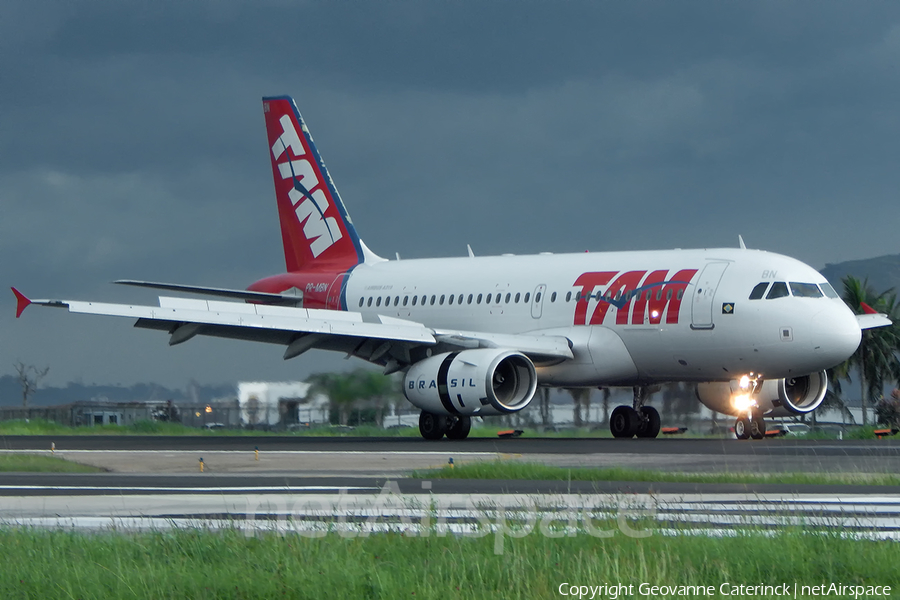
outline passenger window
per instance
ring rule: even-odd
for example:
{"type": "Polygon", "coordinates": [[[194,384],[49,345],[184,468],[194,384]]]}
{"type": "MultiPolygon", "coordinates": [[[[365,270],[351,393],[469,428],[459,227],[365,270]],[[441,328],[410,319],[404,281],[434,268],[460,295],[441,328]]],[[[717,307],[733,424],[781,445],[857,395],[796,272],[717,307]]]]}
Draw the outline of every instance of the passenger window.
{"type": "Polygon", "coordinates": [[[473,295],[469,293],[467,301],[468,304],[472,304],[473,300],[473,295]]]}
{"type": "Polygon", "coordinates": [[[826,297],[835,299],[840,297],[839,296],[834,289],[828,282],[820,284],[821,289],[824,293],[826,297]]]}
{"type": "Polygon", "coordinates": [[[367,306],[370,307],[371,307],[373,302],[373,298],[371,297],[369,297],[367,301],[367,306]]]}
{"type": "MultiPolygon", "coordinates": [[[[571,299],[571,295],[572,295],[571,291],[568,291],[566,297],[566,302],[569,302],[571,299]]],[[[518,294],[517,297],[518,299],[518,294]]]]}
{"type": "Polygon", "coordinates": [[[364,298],[362,296],[359,301],[359,307],[362,307],[364,302],[364,298]]]}
{"type": "Polygon", "coordinates": [[[511,293],[507,293],[505,298],[505,302],[506,304],[510,303],[511,299],[511,293]]]}
{"type": "Polygon", "coordinates": [[[433,305],[435,304],[436,300],[436,296],[434,295],[432,295],[430,304],[433,305]]]}
{"type": "Polygon", "coordinates": [[[444,304],[445,299],[445,295],[441,295],[439,299],[439,304],[442,305],[444,304]]]}
{"type": "Polygon", "coordinates": [[[422,306],[426,305],[427,301],[427,295],[423,295],[420,303],[422,306]]]}
{"type": "Polygon", "coordinates": [[[683,299],[684,290],[683,289],[679,289],[677,293],[677,300],[680,301],[683,299]]]}
{"type": "Polygon", "coordinates": [[[480,305],[482,300],[483,296],[482,294],[478,294],[476,301],[477,302],[475,303],[480,305]]]}
{"type": "Polygon", "coordinates": [[[524,302],[527,303],[529,302],[530,297],[530,293],[526,293],[524,297],[524,302]]]}
{"type": "Polygon", "coordinates": [[[520,293],[516,293],[514,298],[514,302],[517,303],[520,301],[520,293]]]}
{"type": "Polygon", "coordinates": [[[486,304],[491,304],[492,294],[487,294],[485,301],[486,304]]]}
{"type": "Polygon", "coordinates": [[[662,296],[662,287],[660,287],[657,291],[656,295],[656,299],[657,301],[661,300],[662,296]]]}
{"type": "Polygon", "coordinates": [[[669,301],[671,300],[672,296],[672,291],[670,288],[666,293],[666,300],[669,301]]]}
{"type": "Polygon", "coordinates": [[[817,298],[822,297],[822,293],[816,285],[811,283],[806,283],[790,282],[790,286],[791,292],[794,297],[802,297],[817,298]]]}
{"type": "Polygon", "coordinates": [[[768,287],[770,283],[766,282],[762,282],[757,284],[753,289],[749,297],[750,300],[755,300],[763,298],[768,287]]]}
{"type": "Polygon", "coordinates": [[[448,304],[451,305],[454,303],[455,296],[453,295],[449,295],[448,300],[448,304]]]}
{"type": "Polygon", "coordinates": [[[551,302],[555,302],[557,297],[557,293],[555,292],[554,291],[551,295],[551,302]]]}
{"type": "Polygon", "coordinates": [[[463,302],[463,294],[459,294],[458,296],[457,303],[461,305],[463,302]]]}
{"type": "Polygon", "coordinates": [[[541,292],[537,292],[535,296],[535,303],[539,303],[541,299],[541,292]]]}
{"type": "Polygon", "coordinates": [[[773,299],[790,296],[788,288],[785,282],[774,282],[765,299],[773,299]]]}
{"type": "Polygon", "coordinates": [[[404,307],[408,305],[409,296],[404,296],[403,303],[403,305],[404,307]]]}
{"type": "Polygon", "coordinates": [[[383,298],[379,297],[376,300],[376,307],[378,307],[381,305],[382,299],[383,298]]]}
{"type": "Polygon", "coordinates": [[[394,300],[394,305],[395,307],[399,305],[400,300],[399,296],[396,296],[394,300]]]}

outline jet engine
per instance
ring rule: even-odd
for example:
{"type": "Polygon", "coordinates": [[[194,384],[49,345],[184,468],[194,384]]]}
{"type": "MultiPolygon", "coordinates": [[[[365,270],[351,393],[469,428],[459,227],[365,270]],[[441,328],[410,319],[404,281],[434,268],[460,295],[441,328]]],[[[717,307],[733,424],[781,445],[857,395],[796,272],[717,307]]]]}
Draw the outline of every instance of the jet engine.
{"type": "Polygon", "coordinates": [[[499,349],[473,349],[433,356],[412,365],[404,380],[404,392],[407,399],[418,408],[437,415],[462,415],[467,416],[498,415],[516,412],[526,407],[534,397],[537,386],[537,378],[534,365],[528,357],[518,351],[499,349]]]}
{"type": "Polygon", "coordinates": [[[739,381],[702,383],[697,386],[697,398],[707,407],[718,412],[734,416],[743,416],[755,404],[763,415],[770,417],[783,417],[810,413],[822,403],[827,389],[827,375],[823,370],[809,375],[783,379],[765,380],[755,394],[742,387],[739,381]]]}

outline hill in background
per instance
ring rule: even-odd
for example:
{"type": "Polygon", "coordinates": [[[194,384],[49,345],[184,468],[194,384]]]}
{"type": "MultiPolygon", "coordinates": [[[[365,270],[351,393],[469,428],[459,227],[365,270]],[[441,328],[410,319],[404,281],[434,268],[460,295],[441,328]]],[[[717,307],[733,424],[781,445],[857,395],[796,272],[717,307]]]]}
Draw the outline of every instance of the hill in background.
{"type": "Polygon", "coordinates": [[[840,280],[849,274],[862,281],[868,278],[869,284],[876,293],[881,293],[891,288],[900,295],[900,254],[866,259],[850,261],[834,264],[828,264],[820,271],[840,294],[844,290],[840,280]]]}

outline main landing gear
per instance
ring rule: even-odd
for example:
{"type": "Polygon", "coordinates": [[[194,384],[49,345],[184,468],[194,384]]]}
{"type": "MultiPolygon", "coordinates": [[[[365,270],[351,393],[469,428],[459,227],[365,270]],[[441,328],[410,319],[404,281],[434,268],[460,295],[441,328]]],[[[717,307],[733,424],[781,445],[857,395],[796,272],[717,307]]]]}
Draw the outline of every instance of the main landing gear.
{"type": "Polygon", "coordinates": [[[622,405],[615,408],[610,418],[610,430],[614,437],[619,438],[656,438],[660,432],[661,420],[658,411],[651,406],[645,406],[644,403],[649,396],[649,389],[643,386],[633,387],[634,394],[633,407],[622,405]]]}
{"type": "Polygon", "coordinates": [[[422,411],[419,420],[419,430],[423,438],[430,440],[439,440],[446,435],[448,439],[457,440],[465,439],[469,434],[471,427],[471,417],[467,416],[450,416],[438,415],[424,411],[422,411]]]}
{"type": "Polygon", "coordinates": [[[753,409],[746,415],[739,417],[736,421],[734,427],[735,436],[739,439],[762,439],[765,437],[766,425],[761,413],[758,409],[753,409]]]}

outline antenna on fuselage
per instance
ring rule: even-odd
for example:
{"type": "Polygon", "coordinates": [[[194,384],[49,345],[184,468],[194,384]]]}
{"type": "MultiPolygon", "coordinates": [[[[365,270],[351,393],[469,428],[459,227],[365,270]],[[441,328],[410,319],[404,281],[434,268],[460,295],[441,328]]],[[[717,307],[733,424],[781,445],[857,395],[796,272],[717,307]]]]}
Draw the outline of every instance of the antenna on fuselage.
{"type": "Polygon", "coordinates": [[[472,258],[476,257],[475,256],[473,251],[471,247],[471,245],[467,244],[468,256],[472,258]]]}
{"type": "Polygon", "coordinates": [[[741,235],[739,234],[738,239],[739,237],[739,245],[740,249],[745,250],[747,249],[743,239],[741,235]]]}

